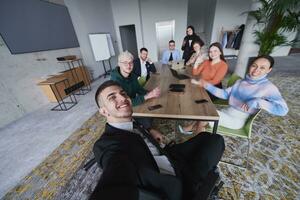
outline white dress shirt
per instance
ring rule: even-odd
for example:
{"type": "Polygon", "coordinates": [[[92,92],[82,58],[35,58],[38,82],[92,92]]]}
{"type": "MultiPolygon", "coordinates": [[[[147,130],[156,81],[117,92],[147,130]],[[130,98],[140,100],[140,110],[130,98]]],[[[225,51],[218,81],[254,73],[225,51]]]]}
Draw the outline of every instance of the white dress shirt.
{"type": "Polygon", "coordinates": [[[146,65],[146,61],[143,61],[140,57],[141,69],[141,76],[143,77],[147,77],[147,70],[146,65]]]}

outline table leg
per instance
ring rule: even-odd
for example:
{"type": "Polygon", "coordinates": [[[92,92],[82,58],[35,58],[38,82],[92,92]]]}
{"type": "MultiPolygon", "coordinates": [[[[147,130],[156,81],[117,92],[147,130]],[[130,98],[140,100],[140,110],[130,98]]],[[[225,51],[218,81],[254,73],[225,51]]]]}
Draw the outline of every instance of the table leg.
{"type": "Polygon", "coordinates": [[[214,120],[213,132],[211,133],[216,134],[217,132],[218,124],[218,120],[216,120],[215,122],[214,120]]]}

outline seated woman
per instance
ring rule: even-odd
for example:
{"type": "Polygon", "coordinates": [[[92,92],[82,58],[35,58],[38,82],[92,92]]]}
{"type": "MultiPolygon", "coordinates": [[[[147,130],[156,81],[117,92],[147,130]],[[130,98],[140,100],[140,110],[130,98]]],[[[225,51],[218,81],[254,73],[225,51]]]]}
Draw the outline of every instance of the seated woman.
{"type": "Polygon", "coordinates": [[[206,55],[201,52],[201,48],[202,48],[201,44],[199,41],[195,41],[193,44],[193,48],[194,52],[190,58],[186,63],[187,67],[189,65],[191,65],[192,67],[200,65],[204,60],[204,58],[206,55]]]}
{"type": "MultiPolygon", "coordinates": [[[[263,55],[255,58],[250,67],[248,73],[245,78],[236,82],[233,86],[226,89],[219,89],[208,82],[202,79],[200,81],[192,80],[192,83],[199,85],[218,97],[224,99],[229,99],[229,107],[218,112],[220,117],[219,121],[219,125],[233,129],[239,129],[243,127],[248,117],[252,114],[256,113],[259,109],[263,109],[274,115],[283,116],[287,114],[288,110],[287,105],[276,86],[269,81],[266,76],[271,71],[274,64],[274,59],[270,56],[263,55]]],[[[198,131],[204,129],[208,122],[198,122],[193,124],[198,131]]],[[[191,125],[184,130],[192,130],[191,125]]]]}
{"type": "MultiPolygon", "coordinates": [[[[208,56],[209,54],[209,59],[204,61],[199,65],[194,65],[193,70],[193,75],[199,75],[200,78],[219,88],[222,88],[222,84],[221,82],[224,78],[228,70],[228,66],[224,57],[221,44],[217,42],[216,43],[212,43],[209,47],[208,56]]],[[[213,95],[209,93],[209,97],[213,100],[217,98],[213,95]]]]}

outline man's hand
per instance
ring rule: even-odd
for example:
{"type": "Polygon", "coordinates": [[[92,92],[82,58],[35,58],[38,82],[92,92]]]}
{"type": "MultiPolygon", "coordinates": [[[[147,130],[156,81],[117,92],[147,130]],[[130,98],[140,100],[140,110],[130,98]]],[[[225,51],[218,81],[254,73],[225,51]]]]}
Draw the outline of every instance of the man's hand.
{"type": "Polygon", "coordinates": [[[150,63],[151,65],[153,63],[149,57],[147,57],[146,61],[150,63]]]}
{"type": "Polygon", "coordinates": [[[151,130],[149,131],[152,137],[159,143],[160,143],[160,144],[165,142],[164,136],[157,130],[153,129],[149,129],[151,130]]]}
{"type": "Polygon", "coordinates": [[[155,98],[159,97],[161,92],[160,93],[160,89],[161,88],[157,87],[151,91],[144,96],[144,98],[145,100],[153,98],[155,98]]]}

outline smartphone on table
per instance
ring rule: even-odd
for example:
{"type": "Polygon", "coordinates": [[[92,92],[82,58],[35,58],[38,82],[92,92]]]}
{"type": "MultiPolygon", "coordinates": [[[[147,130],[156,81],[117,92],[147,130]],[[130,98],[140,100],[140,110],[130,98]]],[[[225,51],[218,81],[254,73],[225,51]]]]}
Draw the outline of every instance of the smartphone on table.
{"type": "Polygon", "coordinates": [[[209,101],[205,99],[198,99],[200,100],[195,100],[195,103],[199,104],[202,103],[207,103],[209,101]]]}
{"type": "Polygon", "coordinates": [[[162,107],[162,105],[158,104],[157,105],[149,106],[148,109],[150,111],[158,109],[162,107]]]}

